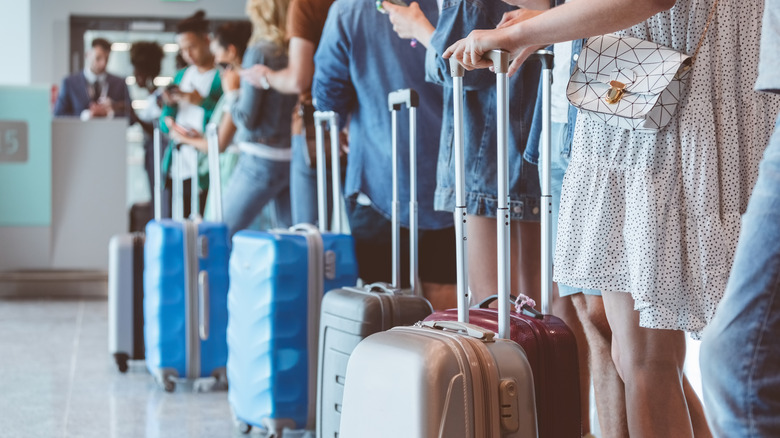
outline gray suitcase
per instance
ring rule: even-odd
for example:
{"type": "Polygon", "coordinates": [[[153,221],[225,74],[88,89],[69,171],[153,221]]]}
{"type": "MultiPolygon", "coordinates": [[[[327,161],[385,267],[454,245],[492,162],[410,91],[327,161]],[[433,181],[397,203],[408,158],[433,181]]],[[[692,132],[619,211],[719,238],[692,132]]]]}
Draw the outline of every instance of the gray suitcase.
{"type": "MultiPolygon", "coordinates": [[[[338,438],[342,401],[347,364],[350,354],[361,340],[372,334],[395,327],[414,324],[432,313],[431,304],[419,294],[417,272],[416,143],[416,110],[419,98],[415,90],[407,89],[391,93],[389,97],[389,108],[393,115],[393,131],[397,126],[397,113],[404,105],[409,109],[410,125],[410,264],[410,280],[411,290],[401,290],[400,249],[400,231],[397,166],[398,161],[396,135],[393,136],[393,239],[393,284],[376,283],[361,287],[342,288],[330,291],[324,296],[321,308],[318,365],[317,438],[338,438]]],[[[321,139],[321,121],[325,120],[326,113],[316,113],[318,134],[317,139],[321,139]]]]}
{"type": "MultiPolygon", "coordinates": [[[[113,236],[109,244],[108,303],[108,326],[109,352],[113,357],[120,372],[125,373],[128,369],[128,360],[143,360],[145,356],[143,307],[144,291],[143,287],[144,251],[145,234],[131,226],[131,233],[121,234],[113,236]]],[[[154,138],[155,170],[154,185],[152,189],[156,191],[154,210],[155,217],[158,221],[161,216],[160,189],[161,134],[158,121],[154,121],[154,138]]],[[[134,205],[131,211],[131,220],[133,217],[134,205]]]]}
{"type": "MultiPolygon", "coordinates": [[[[467,323],[468,305],[466,274],[465,227],[456,227],[457,243],[459,321],[428,321],[412,327],[399,327],[369,336],[356,347],[348,363],[340,434],[339,438],[516,438],[538,437],[532,369],[521,346],[509,339],[509,286],[507,269],[509,265],[509,221],[498,221],[499,279],[499,339],[493,332],[467,323]]],[[[508,100],[506,84],[508,53],[496,51],[491,54],[498,79],[498,117],[499,209],[507,209],[507,142],[508,100]]],[[[462,108],[462,67],[451,61],[455,97],[455,139],[457,194],[456,223],[463,224],[463,140],[459,112],[462,108]]]]}
{"type": "Polygon", "coordinates": [[[119,371],[123,373],[128,370],[128,360],[144,360],[143,313],[143,259],[144,233],[133,233],[116,235],[111,238],[109,245],[108,306],[109,348],[109,353],[113,356],[119,371]]]}

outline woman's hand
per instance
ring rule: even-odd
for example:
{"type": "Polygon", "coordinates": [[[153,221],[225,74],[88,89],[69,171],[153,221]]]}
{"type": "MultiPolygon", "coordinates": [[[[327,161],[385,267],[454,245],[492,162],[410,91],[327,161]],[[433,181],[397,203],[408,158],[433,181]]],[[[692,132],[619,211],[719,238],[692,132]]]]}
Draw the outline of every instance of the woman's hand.
{"type": "Polygon", "coordinates": [[[415,39],[427,47],[431,37],[435,29],[421,10],[417,2],[413,2],[407,7],[396,5],[387,1],[383,1],[382,6],[387,13],[390,21],[393,25],[393,29],[401,39],[415,39]]]}
{"type": "MultiPolygon", "coordinates": [[[[204,136],[196,131],[180,129],[174,128],[170,130],[169,135],[176,143],[181,144],[191,144],[193,140],[202,139],[204,136]]],[[[174,126],[179,126],[174,124],[174,126]]]]}
{"type": "Polygon", "coordinates": [[[511,63],[508,72],[509,76],[513,75],[530,55],[543,46],[524,46],[516,44],[517,36],[521,29],[521,23],[543,13],[543,11],[527,9],[519,9],[505,14],[495,30],[473,30],[468,37],[457,42],[448,48],[442,56],[446,58],[454,57],[466,70],[492,67],[493,63],[489,60],[484,58],[485,53],[499,48],[510,52],[511,63]]]}
{"type": "Polygon", "coordinates": [[[204,99],[197,90],[194,90],[190,92],[181,92],[180,100],[185,101],[193,105],[198,106],[202,103],[204,99]]]}
{"type": "Polygon", "coordinates": [[[239,73],[240,77],[247,81],[255,87],[257,88],[268,89],[269,85],[267,78],[269,74],[273,70],[262,64],[256,64],[251,67],[244,69],[239,73]]]}

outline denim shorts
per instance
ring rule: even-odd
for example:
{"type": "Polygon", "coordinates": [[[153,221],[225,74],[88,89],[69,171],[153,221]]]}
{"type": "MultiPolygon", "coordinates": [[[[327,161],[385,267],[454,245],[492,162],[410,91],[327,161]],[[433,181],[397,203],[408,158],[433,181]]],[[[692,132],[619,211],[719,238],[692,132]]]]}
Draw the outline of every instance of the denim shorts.
{"type": "MultiPolygon", "coordinates": [[[[489,112],[485,115],[472,113],[473,121],[467,122],[466,131],[465,154],[466,202],[467,212],[472,215],[495,218],[498,204],[497,197],[497,149],[494,140],[495,114],[489,112]],[[478,137],[481,141],[467,141],[478,137]]],[[[540,193],[537,167],[523,159],[523,151],[525,144],[525,135],[513,141],[514,133],[510,132],[509,163],[509,209],[512,220],[529,221],[538,222],[540,217],[540,193]]],[[[452,118],[442,121],[445,125],[442,134],[446,138],[440,144],[437,172],[437,185],[434,201],[434,209],[442,211],[455,211],[455,184],[452,118]]],[[[522,130],[525,124],[515,121],[511,124],[514,130],[522,130]]],[[[445,96],[445,105],[451,105],[451,96],[445,96]]]]}
{"type": "MultiPolygon", "coordinates": [[[[560,208],[561,192],[564,175],[571,158],[571,151],[566,149],[564,145],[568,123],[557,123],[553,122],[551,132],[551,171],[550,175],[552,202],[553,206],[552,213],[552,245],[554,249],[557,241],[558,219],[560,208]]],[[[601,292],[594,289],[577,288],[558,283],[559,296],[567,296],[582,292],[587,295],[601,296],[601,292]]]]}

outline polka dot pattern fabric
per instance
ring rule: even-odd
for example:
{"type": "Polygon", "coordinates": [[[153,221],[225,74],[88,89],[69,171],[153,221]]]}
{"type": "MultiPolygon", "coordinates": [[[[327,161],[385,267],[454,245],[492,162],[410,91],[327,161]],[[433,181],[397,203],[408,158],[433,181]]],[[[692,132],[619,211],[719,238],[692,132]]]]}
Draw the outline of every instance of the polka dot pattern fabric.
{"type": "MultiPolygon", "coordinates": [[[[581,117],[575,128],[572,159],[564,179],[555,262],[555,280],[573,286],[632,294],[642,327],[689,331],[696,337],[710,321],[725,289],[740,229],[740,220],[758,173],[758,164],[769,140],[780,105],[779,97],[753,91],[757,73],[763,2],[721,0],[693,69],[688,88],[674,120],[657,134],[626,130],[581,117]]],[[[678,0],[673,8],[618,34],[646,39],[693,55],[714,0],[678,0]]]]}

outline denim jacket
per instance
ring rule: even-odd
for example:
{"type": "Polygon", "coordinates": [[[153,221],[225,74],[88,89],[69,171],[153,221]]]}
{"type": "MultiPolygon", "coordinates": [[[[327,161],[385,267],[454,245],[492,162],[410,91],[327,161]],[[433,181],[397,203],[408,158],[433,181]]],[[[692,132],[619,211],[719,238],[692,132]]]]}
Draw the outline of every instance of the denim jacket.
{"type": "MultiPolygon", "coordinates": [[[[255,87],[247,81],[241,80],[240,94],[231,111],[234,123],[237,129],[234,139],[234,143],[247,142],[258,143],[273,147],[290,148],[291,124],[291,118],[294,106],[297,102],[297,96],[282,94],[271,89],[266,90],[255,87]]],[[[243,67],[248,68],[256,64],[263,64],[274,70],[284,69],[287,64],[287,56],[276,46],[267,42],[262,42],[247,48],[243,60],[243,67]]]]}
{"type": "MultiPolygon", "coordinates": [[[[453,92],[448,60],[440,57],[447,47],[466,36],[474,29],[494,29],[505,13],[516,8],[498,0],[443,0],[441,14],[426,57],[426,80],[444,86],[444,113],[441,140],[441,151],[439,170],[439,189],[437,193],[437,208],[450,209],[454,207],[454,166],[451,154],[454,124],[452,110],[453,92]]],[[[467,194],[467,212],[481,216],[494,217],[497,202],[496,181],[497,168],[495,147],[497,141],[495,120],[496,106],[496,75],[487,69],[466,71],[463,80],[465,94],[464,115],[464,139],[467,150],[466,176],[467,194]]],[[[529,134],[540,74],[539,63],[526,63],[509,80],[510,105],[509,165],[511,179],[509,188],[512,219],[523,220],[538,218],[538,176],[533,166],[523,166],[522,154],[529,134]]]]}
{"type": "MultiPolygon", "coordinates": [[[[542,85],[540,82],[536,105],[530,133],[523,158],[534,164],[538,164],[539,156],[539,146],[541,134],[542,112],[542,85]]],[[[570,156],[574,130],[577,116],[577,108],[569,104],[566,135],[564,139],[564,145],[562,151],[563,155],[570,156]]],[[[580,39],[572,42],[572,48],[571,71],[573,72],[585,41],[580,39]]]]}
{"type": "MultiPolygon", "coordinates": [[[[389,219],[392,211],[392,192],[391,117],[387,102],[389,92],[403,88],[414,88],[419,94],[419,107],[417,113],[417,177],[419,228],[424,229],[439,229],[452,226],[452,214],[434,211],[433,202],[442,107],[442,88],[424,82],[425,50],[422,46],[412,47],[409,40],[400,39],[395,33],[387,16],[378,12],[373,0],[337,0],[331,7],[315,57],[316,67],[312,90],[315,107],[319,110],[337,111],[343,124],[351,116],[349,127],[349,156],[344,195],[352,196],[362,192],[370,198],[375,209],[389,219]]],[[[404,108],[398,115],[399,192],[402,225],[408,228],[409,164],[408,140],[409,136],[408,113],[404,108]]],[[[420,7],[429,20],[435,23],[438,15],[436,0],[419,0],[420,7]]]]}

